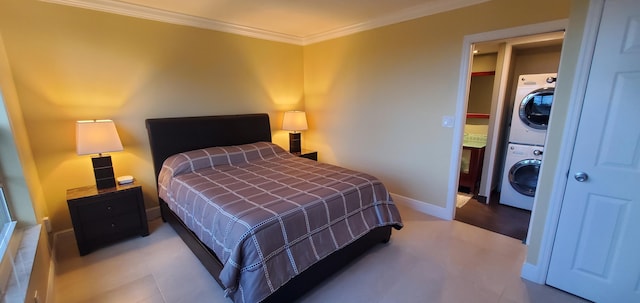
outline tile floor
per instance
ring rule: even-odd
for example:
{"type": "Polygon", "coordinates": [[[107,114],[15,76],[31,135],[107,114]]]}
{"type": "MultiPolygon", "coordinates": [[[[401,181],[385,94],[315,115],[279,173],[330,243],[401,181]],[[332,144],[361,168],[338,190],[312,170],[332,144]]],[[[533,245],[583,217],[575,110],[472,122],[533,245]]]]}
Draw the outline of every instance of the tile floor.
{"type": "MultiPolygon", "coordinates": [[[[520,271],[525,255],[525,246],[518,240],[456,221],[445,221],[401,207],[405,228],[394,232],[388,244],[378,246],[302,298],[301,302],[528,302],[586,302],[581,299],[551,287],[531,283],[520,278],[520,271]]],[[[135,238],[101,249],[82,257],[78,255],[72,232],[59,239],[56,244],[56,273],[53,303],[100,302],[231,302],[223,296],[222,290],[168,224],[157,219],[150,222],[151,235],[143,238],[135,238]]]]}

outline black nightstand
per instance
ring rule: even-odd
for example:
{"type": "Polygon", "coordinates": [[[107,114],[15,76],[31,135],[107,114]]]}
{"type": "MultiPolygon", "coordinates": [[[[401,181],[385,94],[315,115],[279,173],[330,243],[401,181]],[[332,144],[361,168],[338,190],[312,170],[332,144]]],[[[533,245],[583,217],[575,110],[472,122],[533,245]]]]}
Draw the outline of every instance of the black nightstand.
{"type": "Polygon", "coordinates": [[[76,188],[67,190],[67,201],[80,255],[84,255],[102,246],[135,235],[145,236],[149,235],[148,227],[141,186],[133,184],[129,184],[109,189],[98,190],[95,185],[76,188]]]}
{"type": "Polygon", "coordinates": [[[318,160],[317,157],[317,151],[304,150],[304,148],[301,152],[297,152],[293,153],[295,155],[299,157],[301,157],[309,159],[316,161],[318,160]]]}

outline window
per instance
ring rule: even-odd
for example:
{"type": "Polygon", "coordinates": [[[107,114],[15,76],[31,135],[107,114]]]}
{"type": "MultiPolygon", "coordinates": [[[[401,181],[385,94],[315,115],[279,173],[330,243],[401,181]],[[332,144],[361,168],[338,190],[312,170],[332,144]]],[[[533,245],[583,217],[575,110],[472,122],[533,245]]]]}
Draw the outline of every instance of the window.
{"type": "Polygon", "coordinates": [[[7,287],[9,286],[11,276],[13,269],[13,259],[10,253],[12,251],[9,248],[16,222],[12,220],[8,208],[4,192],[4,187],[0,183],[0,262],[0,299],[5,296],[7,287]]]}
{"type": "Polygon", "coordinates": [[[9,212],[7,203],[5,197],[4,191],[4,187],[0,183],[0,227],[2,227],[3,232],[8,224],[12,222],[12,220],[9,212]]]}

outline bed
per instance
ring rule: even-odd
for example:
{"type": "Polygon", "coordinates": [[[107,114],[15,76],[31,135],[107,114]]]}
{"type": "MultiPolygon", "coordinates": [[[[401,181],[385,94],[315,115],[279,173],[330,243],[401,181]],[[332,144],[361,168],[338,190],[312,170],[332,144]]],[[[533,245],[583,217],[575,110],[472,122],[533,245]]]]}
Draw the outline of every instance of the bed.
{"type": "Polygon", "coordinates": [[[148,119],[146,123],[155,173],[158,183],[160,208],[163,220],[171,225],[225,291],[226,295],[236,302],[290,302],[296,299],[375,245],[389,241],[392,228],[400,229],[402,225],[399,213],[385,188],[377,179],[365,174],[295,156],[272,143],[269,117],[266,113],[241,115],[148,119]],[[351,197],[360,197],[360,204],[348,202],[351,197]]]}

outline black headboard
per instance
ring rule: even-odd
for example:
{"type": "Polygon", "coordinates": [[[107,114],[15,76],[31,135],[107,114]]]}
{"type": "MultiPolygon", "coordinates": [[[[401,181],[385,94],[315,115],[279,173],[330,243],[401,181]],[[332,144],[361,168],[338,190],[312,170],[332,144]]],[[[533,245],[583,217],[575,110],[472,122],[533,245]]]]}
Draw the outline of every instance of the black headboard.
{"type": "Polygon", "coordinates": [[[215,146],[222,146],[237,145],[258,142],[271,142],[271,130],[268,114],[252,114],[192,117],[147,119],[146,124],[154,166],[156,179],[165,159],[174,154],[191,150],[215,146]]]}

